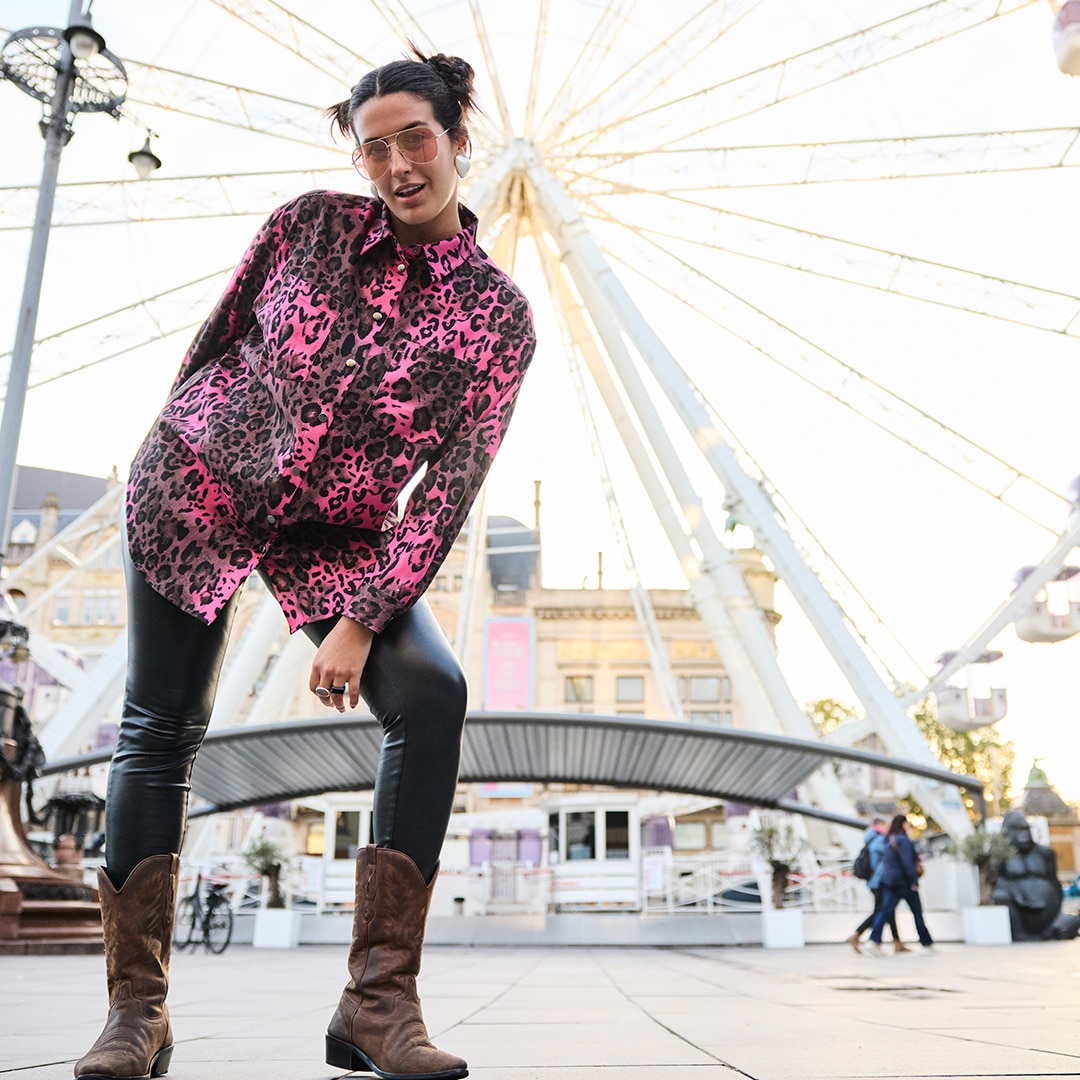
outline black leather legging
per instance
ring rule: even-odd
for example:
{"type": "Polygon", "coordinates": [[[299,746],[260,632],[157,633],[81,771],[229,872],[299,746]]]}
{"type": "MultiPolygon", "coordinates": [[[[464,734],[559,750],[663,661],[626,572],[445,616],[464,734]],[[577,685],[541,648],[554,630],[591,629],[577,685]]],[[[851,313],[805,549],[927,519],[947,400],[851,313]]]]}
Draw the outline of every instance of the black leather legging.
{"type": "MultiPolygon", "coordinates": [[[[238,598],[234,597],[210,626],[184,612],[154,591],[128,560],[127,565],[129,657],[123,716],[111,766],[106,803],[106,855],[108,875],[118,889],[142,858],[179,851],[183,840],[192,766],[207,727],[238,598]]],[[[426,603],[421,600],[375,637],[361,680],[361,697],[384,730],[374,792],[374,843],[409,854],[428,881],[435,871],[451,813],[458,772],[466,702],[466,682],[455,655],[426,603]]],[[[334,617],[306,625],[304,631],[318,645],[338,620],[334,617]]]]}

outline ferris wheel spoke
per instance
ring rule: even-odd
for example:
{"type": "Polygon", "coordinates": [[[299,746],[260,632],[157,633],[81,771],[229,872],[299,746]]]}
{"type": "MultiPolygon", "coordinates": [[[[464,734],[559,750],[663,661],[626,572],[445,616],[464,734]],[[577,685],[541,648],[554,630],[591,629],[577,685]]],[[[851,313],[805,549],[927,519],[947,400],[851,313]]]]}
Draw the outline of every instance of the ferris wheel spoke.
{"type": "Polygon", "coordinates": [[[605,247],[606,253],[631,273],[680,302],[748,347],[1017,513],[1056,536],[1060,530],[1055,523],[1070,507],[1068,499],[843,361],[785,323],[739,295],[688,260],[682,259],[644,235],[631,254],[605,247]]]}
{"type": "Polygon", "coordinates": [[[325,33],[283,5],[270,0],[210,0],[240,22],[268,38],[312,67],[349,87],[356,80],[358,67],[372,68],[377,66],[361,54],[345,47],[338,38],[325,33]]]}
{"type": "MultiPolygon", "coordinates": [[[[131,352],[145,345],[184,331],[193,331],[202,323],[208,306],[227,280],[233,266],[223,268],[131,304],[37,339],[34,345],[31,389],[131,352]],[[69,362],[73,355],[84,359],[74,367],[69,362]]],[[[9,362],[12,355],[10,351],[0,354],[0,361],[9,362]]]]}
{"type": "Polygon", "coordinates": [[[773,506],[806,565],[812,570],[839,606],[855,633],[876,660],[894,689],[923,684],[927,677],[921,665],[891,631],[872,603],[844,570],[825,545],[773,481],[726,420],[722,418],[705,393],[697,386],[689,372],[680,365],[688,381],[718,430],[733,449],[743,470],[759,484],[773,506]],[[897,673],[902,665],[903,674],[897,673]]]}
{"type": "MultiPolygon", "coordinates": [[[[660,146],[673,146],[699,135],[713,132],[719,126],[821,88],[976,27],[1033,4],[1034,0],[935,0],[929,4],[739,76],[684,93],[635,112],[623,113],[621,123],[643,127],[649,122],[660,146]],[[672,135],[672,110],[678,108],[680,120],[686,119],[692,126],[680,134],[672,135]]],[[[583,152],[598,141],[598,133],[590,129],[567,139],[568,149],[583,152]]]]}
{"type": "Polygon", "coordinates": [[[653,96],[673,73],[690,65],[716,43],[722,36],[759,6],[764,0],[732,0],[719,6],[719,20],[712,26],[705,21],[717,17],[718,4],[706,3],[634,60],[631,65],[620,65],[614,77],[584,101],[571,96],[580,87],[589,88],[589,81],[566,80],[560,100],[562,119],[550,130],[543,128],[537,132],[538,139],[545,144],[559,145],[567,127],[587,116],[600,122],[606,102],[617,100],[622,111],[636,108],[643,101],[653,96]]]}
{"type": "Polygon", "coordinates": [[[483,17],[477,0],[468,0],[470,10],[483,60],[492,86],[500,121],[506,139],[513,137],[514,128],[501,80],[491,49],[489,37],[484,27],[483,17]]]}
{"type": "MultiPolygon", "coordinates": [[[[105,182],[86,182],[58,185],[52,228],[137,222],[153,222],[267,214],[273,206],[293,196],[302,186],[315,187],[328,185],[342,170],[338,160],[324,169],[311,169],[156,178],[105,182]]],[[[0,232],[31,228],[33,220],[35,188],[0,189],[0,232]]]]}
{"type": "Polygon", "coordinates": [[[403,41],[411,41],[429,53],[433,53],[441,51],[425,29],[423,24],[410,14],[406,6],[398,0],[372,0],[371,6],[379,13],[395,35],[403,41]]]}
{"type": "Polygon", "coordinates": [[[279,138],[320,148],[326,148],[325,129],[322,118],[323,107],[157,66],[127,61],[131,81],[127,102],[209,121],[257,133],[261,136],[279,138]]]}
{"type": "MultiPolygon", "coordinates": [[[[629,0],[624,4],[617,0],[609,0],[592,26],[569,67],[559,89],[553,96],[534,126],[526,128],[526,134],[534,136],[548,129],[549,124],[561,125],[564,118],[573,114],[569,101],[574,91],[574,87],[586,74],[599,69],[610,54],[622,27],[636,6],[636,0],[629,0]]],[[[551,145],[555,140],[548,138],[543,141],[551,145]]]]}
{"type": "MultiPolygon", "coordinates": [[[[716,250],[818,276],[1045,331],[1080,337],[1080,296],[997,277],[819,233],[720,208],[704,202],[671,196],[667,197],[678,206],[709,211],[706,218],[696,217],[679,232],[645,224],[638,226],[640,232],[664,241],[716,250]]],[[[678,216],[674,210],[669,216],[673,220],[678,216]]]]}
{"type": "Polygon", "coordinates": [[[540,0],[538,12],[526,105],[524,128],[526,134],[532,134],[535,117],[536,104],[539,95],[540,77],[546,42],[548,21],[550,9],[550,0],[540,0]]]}
{"type": "Polygon", "coordinates": [[[593,151],[582,157],[553,152],[550,159],[570,179],[608,182],[612,194],[631,189],[655,189],[662,174],[664,192],[685,193],[723,189],[797,186],[835,182],[879,181],[999,172],[1046,170],[1080,166],[1080,126],[1037,129],[783,144],[633,150],[604,153],[593,151]]]}
{"type": "Polygon", "coordinates": [[[201,319],[153,334],[146,335],[126,346],[67,369],[54,371],[50,374],[42,374],[30,380],[27,390],[35,390],[70,376],[79,374],[112,360],[119,359],[154,343],[166,340],[181,334],[192,335],[202,323],[201,319]]]}

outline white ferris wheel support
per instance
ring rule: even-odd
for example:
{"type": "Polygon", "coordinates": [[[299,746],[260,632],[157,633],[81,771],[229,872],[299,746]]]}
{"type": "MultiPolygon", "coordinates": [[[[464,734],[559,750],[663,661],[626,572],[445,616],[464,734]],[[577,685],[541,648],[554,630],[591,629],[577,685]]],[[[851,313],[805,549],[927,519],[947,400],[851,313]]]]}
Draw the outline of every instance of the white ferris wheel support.
{"type": "MultiPolygon", "coordinates": [[[[806,738],[815,737],[811,724],[799,707],[780,670],[767,624],[730,552],[718,538],[641,379],[620,330],[630,298],[616,303],[599,288],[600,279],[611,271],[558,182],[542,166],[538,152],[523,139],[508,145],[490,170],[490,184],[481,186],[470,201],[482,222],[495,223],[511,209],[505,196],[514,186],[512,177],[527,180],[529,202],[537,208],[535,226],[518,230],[522,234],[541,230],[550,233],[558,252],[558,265],[549,265],[568,322],[629,453],[690,584],[691,597],[716,644],[740,701],[756,729],[806,738]],[[596,362],[602,354],[570,296],[568,272],[649,442],[646,448],[606,367],[596,362]],[[652,465],[649,448],[659,463],[669,488],[652,465]],[[672,495],[681,508],[681,518],[672,505],[672,495]]],[[[823,770],[805,785],[811,798],[819,807],[851,817],[855,812],[834,774],[823,770]]]]}
{"type": "MultiPolygon", "coordinates": [[[[940,766],[892,691],[886,687],[849,629],[840,608],[803,561],[760,487],[743,471],[676,362],[618,280],[560,183],[544,166],[537,150],[525,140],[516,140],[492,167],[491,186],[483,185],[476,208],[482,221],[494,222],[509,204],[488,202],[509,189],[506,178],[514,173],[527,177],[542,227],[551,235],[667,481],[691,535],[673,521],[668,493],[642,477],[688,578],[692,598],[715,641],[750,720],[758,728],[803,738],[815,736],[808,719],[799,707],[781,671],[766,623],[729,551],[718,539],[629,352],[631,344],[654,374],[728,494],[730,506],[753,531],[759,545],[799,603],[860,700],[888,753],[931,766],[940,766]]],[[[952,836],[961,837],[973,829],[959,798],[932,782],[912,778],[912,792],[952,836]]],[[[824,808],[851,814],[850,803],[831,774],[821,773],[813,779],[824,808]]],[[[619,422],[617,411],[614,416],[627,446],[638,437],[632,425],[619,422]]]]}

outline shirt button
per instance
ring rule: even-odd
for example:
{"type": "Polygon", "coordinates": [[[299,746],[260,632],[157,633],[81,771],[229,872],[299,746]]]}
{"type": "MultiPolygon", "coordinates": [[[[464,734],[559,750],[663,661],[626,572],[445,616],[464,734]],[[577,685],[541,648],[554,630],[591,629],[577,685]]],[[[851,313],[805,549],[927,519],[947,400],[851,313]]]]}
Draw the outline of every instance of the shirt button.
{"type": "Polygon", "coordinates": [[[375,322],[380,322],[384,319],[384,315],[381,311],[377,311],[373,313],[372,317],[375,322]]]}
{"type": "Polygon", "coordinates": [[[321,413],[319,416],[319,422],[322,424],[329,424],[329,419],[326,413],[321,413]]]}
{"type": "Polygon", "coordinates": [[[355,367],[357,362],[355,359],[350,358],[345,361],[345,366],[349,368],[355,367]]]}
{"type": "Polygon", "coordinates": [[[276,525],[276,520],[275,516],[271,515],[267,515],[266,522],[269,527],[272,527],[276,525]]]}
{"type": "Polygon", "coordinates": [[[407,270],[407,266],[403,263],[398,263],[396,269],[399,273],[403,273],[407,270]]]}

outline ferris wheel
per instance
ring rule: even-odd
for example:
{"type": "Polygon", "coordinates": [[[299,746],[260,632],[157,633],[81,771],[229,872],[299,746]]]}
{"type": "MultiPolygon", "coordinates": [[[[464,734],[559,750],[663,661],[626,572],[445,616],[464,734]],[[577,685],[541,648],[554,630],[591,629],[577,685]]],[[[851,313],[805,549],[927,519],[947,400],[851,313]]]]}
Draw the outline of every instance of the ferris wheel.
{"type": "MultiPolygon", "coordinates": [[[[644,551],[659,539],[688,584],[752,726],[798,737],[812,734],[733,554],[733,530],[748,528],[866,713],[852,738],[875,732],[890,754],[932,763],[904,707],[931,692],[956,726],[978,726],[1003,708],[947,684],[969,665],[991,662],[993,636],[1017,621],[1063,640],[1080,629],[1080,599],[1053,599],[1076,575],[1065,563],[1080,537],[1063,438],[1034,451],[1026,440],[1046,433],[1056,400],[1075,399],[1080,379],[1060,376],[1080,334],[1080,279],[1070,264],[1080,238],[1067,202],[1079,155],[1080,4],[1017,0],[795,4],[774,0],[451,2],[372,0],[341,9],[319,0],[196,0],[156,46],[162,60],[140,61],[137,38],[121,48],[129,84],[119,112],[168,165],[173,154],[192,167],[167,167],[140,181],[103,180],[86,164],[58,187],[54,233],[117,235],[143,250],[169,242],[169,257],[150,274],[127,274],[116,303],[66,320],[57,310],[37,334],[30,399],[130,371],[146,356],[163,393],[185,344],[219,293],[245,239],[274,206],[306,187],[354,187],[345,148],[332,145],[322,113],[365,70],[402,53],[406,41],[471,59],[485,112],[471,130],[475,165],[465,199],[480,217],[482,244],[528,288],[546,337],[545,411],[523,399],[519,420],[536,439],[565,439],[565,418],[576,413],[597,480],[575,485],[605,512],[673,716],[680,710],[649,608],[644,551]],[[1014,591],[972,635],[952,627],[936,672],[912,656],[848,566],[871,547],[901,573],[929,486],[942,484],[960,507],[988,503],[1025,564],[1014,591]]],[[[29,228],[35,188],[28,182],[0,188],[0,233],[29,228]]],[[[954,833],[968,825],[961,805],[930,784],[919,798],[954,833]]],[[[964,560],[974,541],[944,535],[940,561],[964,560]]],[[[816,798],[836,809],[844,797],[825,779],[816,798]]]]}

